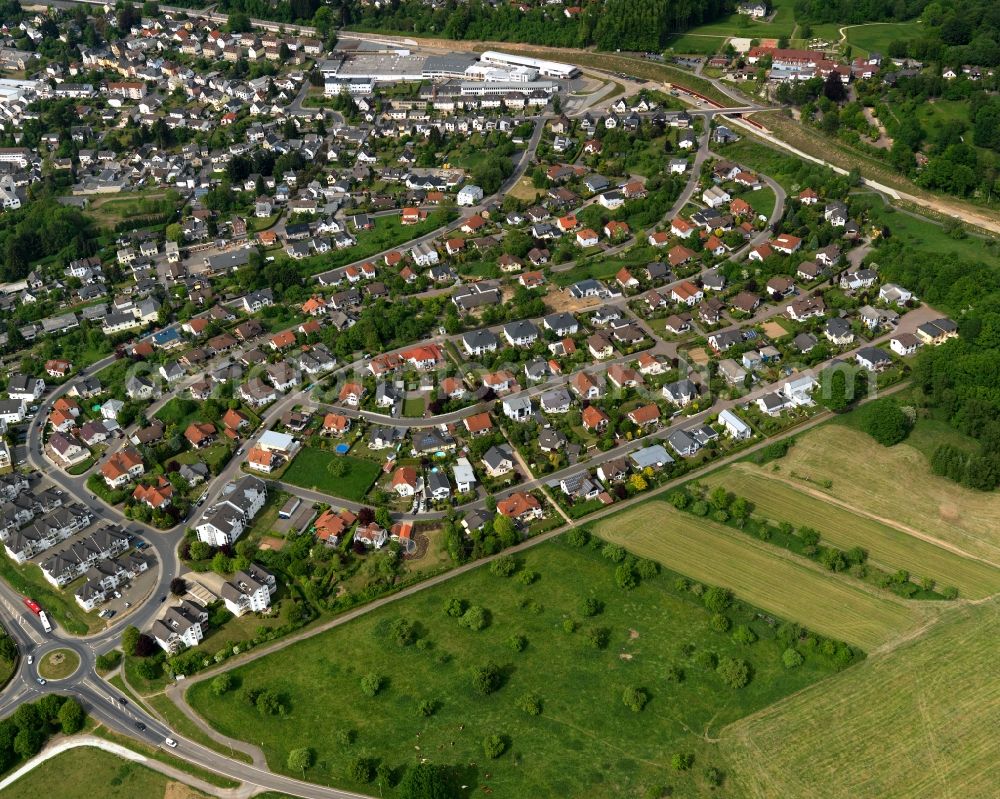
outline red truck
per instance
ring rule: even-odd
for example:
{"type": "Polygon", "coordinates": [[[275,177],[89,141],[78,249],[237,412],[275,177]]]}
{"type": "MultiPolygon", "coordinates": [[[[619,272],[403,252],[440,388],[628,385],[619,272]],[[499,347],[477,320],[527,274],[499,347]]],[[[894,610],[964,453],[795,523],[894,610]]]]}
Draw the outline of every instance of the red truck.
{"type": "Polygon", "coordinates": [[[27,608],[37,615],[41,613],[41,608],[35,601],[28,597],[24,597],[23,601],[27,608]]]}

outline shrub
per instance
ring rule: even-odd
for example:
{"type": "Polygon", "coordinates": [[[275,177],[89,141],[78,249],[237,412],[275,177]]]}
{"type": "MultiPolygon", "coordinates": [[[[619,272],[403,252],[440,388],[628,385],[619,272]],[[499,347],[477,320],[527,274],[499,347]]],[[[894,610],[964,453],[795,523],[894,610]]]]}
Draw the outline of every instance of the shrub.
{"type": "Polygon", "coordinates": [[[799,667],[804,661],[803,655],[796,650],[796,649],[789,647],[782,653],[782,662],[787,669],[791,669],[799,667]]]}
{"type": "Polygon", "coordinates": [[[355,730],[351,729],[341,729],[336,732],[334,736],[334,740],[340,748],[345,748],[351,745],[356,739],[357,734],[355,730]]]}
{"type": "Polygon", "coordinates": [[[941,594],[946,600],[953,600],[958,598],[959,593],[957,588],[953,586],[949,586],[942,589],[941,594]]]}
{"type": "Polygon", "coordinates": [[[707,515],[709,511],[709,506],[707,502],[703,501],[697,501],[691,505],[690,512],[696,516],[703,517],[707,515]]]}
{"type": "Polygon", "coordinates": [[[390,633],[397,644],[401,647],[409,646],[415,642],[416,638],[416,632],[412,623],[408,620],[404,618],[398,618],[390,625],[390,633]]]}
{"type": "Polygon", "coordinates": [[[724,773],[716,767],[711,766],[705,769],[705,779],[708,784],[714,787],[717,787],[721,786],[724,780],[724,773]]]}
{"type": "Polygon", "coordinates": [[[627,554],[625,549],[619,545],[611,543],[606,543],[602,549],[603,556],[616,563],[620,563],[624,561],[627,554]]]}
{"type": "Polygon", "coordinates": [[[426,717],[433,716],[437,709],[437,701],[424,699],[418,705],[418,712],[421,716],[426,717]]]}
{"type": "Polygon", "coordinates": [[[474,605],[468,608],[461,618],[459,623],[463,626],[473,631],[480,631],[489,625],[489,612],[480,606],[474,605]]]}
{"type": "Polygon", "coordinates": [[[501,577],[509,577],[518,569],[518,561],[512,555],[503,555],[493,561],[490,566],[490,571],[493,575],[501,577]]]}
{"type": "Polygon", "coordinates": [[[610,632],[609,628],[599,627],[597,628],[592,628],[586,633],[586,638],[591,647],[598,649],[606,649],[610,638],[610,632]]]}
{"type": "Polygon", "coordinates": [[[376,673],[372,672],[365,675],[361,680],[361,689],[364,694],[369,697],[374,697],[383,689],[385,681],[383,677],[376,673]]]}
{"type": "Polygon", "coordinates": [[[665,667],[664,672],[664,680],[670,683],[679,683],[683,681],[684,677],[683,669],[675,665],[671,664],[665,667]]]}
{"type": "Polygon", "coordinates": [[[676,753],[671,758],[671,766],[676,771],[687,771],[693,764],[694,758],[692,754],[676,753]]]}
{"type": "Polygon", "coordinates": [[[729,607],[732,601],[732,596],[731,592],[724,588],[712,586],[704,594],[703,601],[706,608],[716,613],[721,613],[729,607]]]}
{"type": "Polygon", "coordinates": [[[304,774],[305,770],[312,766],[315,758],[313,750],[309,748],[297,748],[290,751],[287,762],[288,768],[295,771],[300,771],[304,774]]]}
{"type": "Polygon", "coordinates": [[[726,685],[732,688],[737,689],[743,688],[750,682],[751,676],[750,665],[746,661],[729,657],[723,657],[716,668],[717,673],[726,685]]]}
{"type": "Polygon", "coordinates": [[[638,586],[638,578],[636,572],[630,564],[626,563],[621,563],[616,567],[615,574],[615,581],[617,586],[623,590],[630,591],[638,586]]]}
{"type": "Polygon", "coordinates": [[[234,680],[231,674],[227,672],[219,675],[212,680],[211,687],[212,692],[217,696],[221,696],[231,690],[234,684],[234,680]]]}
{"type": "Polygon", "coordinates": [[[540,576],[538,572],[533,570],[523,570],[518,573],[516,578],[519,583],[526,586],[532,584],[538,580],[540,576]]]}
{"type": "Polygon", "coordinates": [[[563,620],[562,626],[563,630],[568,634],[572,634],[576,631],[578,624],[572,619],[568,618],[563,620]]]}
{"type": "Polygon", "coordinates": [[[475,691],[483,696],[488,695],[494,692],[501,686],[502,676],[499,666],[492,662],[487,663],[474,669],[472,673],[472,685],[475,691]]]}
{"type": "Polygon", "coordinates": [[[715,613],[710,620],[710,627],[714,630],[721,633],[728,632],[731,626],[730,618],[720,613],[715,613]]]}
{"type": "Polygon", "coordinates": [[[522,652],[526,647],[528,642],[526,637],[522,634],[514,634],[507,639],[507,645],[515,652],[522,652]]]}
{"type": "Polygon", "coordinates": [[[732,638],[735,643],[746,645],[750,645],[754,643],[758,640],[758,637],[750,627],[746,625],[738,625],[734,630],[732,638]]]}
{"type": "Polygon", "coordinates": [[[648,580],[658,576],[660,569],[660,564],[653,560],[644,558],[640,558],[636,564],[636,570],[640,578],[644,580],[648,580]]]}
{"type": "Polygon", "coordinates": [[[467,608],[467,603],[462,599],[454,597],[446,601],[444,608],[446,615],[457,618],[460,618],[465,612],[467,608]]]}
{"type": "Polygon", "coordinates": [[[106,672],[111,670],[117,667],[121,661],[122,655],[121,651],[117,650],[113,650],[109,652],[101,655],[96,658],[96,666],[98,670],[106,672]]]}
{"type": "Polygon", "coordinates": [[[588,597],[581,602],[580,611],[583,616],[588,617],[592,617],[600,614],[603,610],[603,603],[599,600],[593,597],[588,597]]]}
{"type": "Polygon", "coordinates": [[[364,757],[356,757],[351,765],[351,776],[354,781],[360,783],[369,783],[374,779],[375,773],[375,765],[371,758],[364,757]]]}
{"type": "Polygon", "coordinates": [[[573,527],[565,535],[565,539],[567,543],[574,547],[581,548],[585,546],[589,543],[590,537],[589,533],[585,530],[579,527],[573,527]]]}
{"type": "Polygon", "coordinates": [[[622,701],[626,707],[636,713],[641,712],[648,702],[650,698],[648,693],[645,689],[637,687],[629,687],[624,690],[622,697],[622,701]]]}
{"type": "Polygon", "coordinates": [[[483,749],[485,756],[491,759],[495,759],[501,756],[508,746],[508,738],[504,735],[495,733],[486,737],[483,741],[483,749]]]}
{"type": "Polygon", "coordinates": [[[534,693],[526,693],[517,700],[516,706],[525,713],[530,716],[536,716],[540,714],[542,709],[541,700],[534,693]]]}

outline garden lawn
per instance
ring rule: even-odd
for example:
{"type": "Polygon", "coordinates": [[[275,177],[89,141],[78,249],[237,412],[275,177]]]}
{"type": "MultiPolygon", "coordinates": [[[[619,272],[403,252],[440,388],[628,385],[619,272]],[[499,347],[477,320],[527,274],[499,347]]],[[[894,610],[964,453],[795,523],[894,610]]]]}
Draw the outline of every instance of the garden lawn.
{"type": "MultiPolygon", "coordinates": [[[[522,568],[539,572],[533,585],[494,575],[485,566],[334,629],[232,670],[239,688],[217,697],[209,680],[191,685],[187,698],[221,732],[262,744],[271,769],[287,773],[288,752],[299,747],[313,747],[317,762],[305,775],[308,780],[372,793],[376,788],[353,779],[352,764],[361,755],[397,768],[423,758],[442,764],[461,764],[463,781],[476,796],[485,788],[497,799],[528,797],[635,797],[668,782],[680,798],[705,795],[704,769],[719,762],[707,739],[729,722],[759,710],[831,673],[833,666],[824,656],[810,653],[801,669],[786,670],[780,660],[783,648],[763,621],[749,622],[762,639],[746,647],[708,626],[711,616],[690,592],[677,593],[674,575],[659,574],[627,593],[614,584],[615,564],[598,553],[600,545],[576,550],[560,538],[524,553],[522,568]],[[709,651],[751,661],[754,679],[742,690],[725,687],[712,668],[699,664],[699,654],[709,651]],[[484,605],[492,622],[476,633],[443,612],[451,596],[484,605]],[[287,716],[263,716],[239,696],[242,688],[274,690],[286,706],[287,716]],[[486,697],[473,691],[469,670],[492,660],[501,667],[502,686],[486,697]],[[626,708],[621,696],[627,687],[644,687],[651,696],[641,713],[626,708]],[[481,741],[490,734],[508,736],[507,752],[492,762],[485,757],[481,741]],[[400,646],[390,629],[402,618],[413,622],[420,643],[400,646]],[[666,765],[674,752],[695,754],[696,768],[688,773],[668,773],[666,765]],[[373,698],[361,692],[361,678],[372,671],[385,679],[385,687],[373,698]],[[541,700],[542,714],[532,717],[516,707],[519,699],[530,692],[541,700]],[[609,639],[605,650],[588,644],[587,630],[606,627],[609,639]],[[603,601],[605,610],[594,618],[584,618],[581,605],[587,597],[603,601]],[[518,653],[507,642],[514,635],[525,635],[528,646],[518,653]],[[668,665],[684,670],[680,683],[664,679],[668,665]],[[423,699],[435,703],[435,713],[427,718],[417,710],[423,699]],[[567,620],[581,627],[566,633],[567,620]]],[[[743,606],[729,613],[740,623],[756,617],[756,611],[743,606]]]]}
{"type": "Polygon", "coordinates": [[[812,480],[811,487],[818,487],[825,480],[831,481],[831,487],[822,489],[825,494],[898,526],[910,528],[1000,567],[1000,493],[974,491],[931,473],[924,452],[906,442],[887,448],[878,445],[866,434],[842,424],[830,424],[818,427],[799,438],[784,458],[776,462],[782,475],[806,475],[812,480]]]}
{"type": "Polygon", "coordinates": [[[36,799],[40,796],[58,797],[62,799],[134,799],[139,796],[145,799],[202,799],[205,794],[173,780],[138,763],[130,761],[96,748],[80,747],[63,752],[40,765],[4,790],[4,799],[36,799]]]}
{"type": "Polygon", "coordinates": [[[401,246],[434,230],[450,222],[456,216],[453,210],[438,210],[429,214],[426,220],[414,225],[403,226],[399,215],[379,217],[374,220],[374,229],[365,231],[352,231],[357,243],[349,248],[307,258],[289,265],[305,277],[365,259],[385,250],[401,246]]]}
{"type": "Polygon", "coordinates": [[[338,455],[331,451],[305,447],[298,454],[283,475],[282,480],[288,483],[357,502],[363,501],[365,496],[380,474],[380,469],[378,465],[370,461],[348,455],[338,455]],[[329,468],[335,460],[347,464],[347,473],[342,476],[335,476],[329,468]]]}
{"type": "Polygon", "coordinates": [[[783,472],[769,472],[747,463],[741,463],[714,473],[701,482],[713,487],[720,485],[753,503],[755,515],[777,522],[788,522],[796,526],[808,526],[818,530],[824,540],[844,550],[859,546],[867,551],[873,564],[888,572],[904,569],[915,577],[932,577],[939,587],[956,586],[963,597],[978,598],[1000,592],[1000,569],[966,557],[868,517],[859,515],[843,507],[824,500],[817,487],[809,484],[792,485],[782,482],[783,472]]]}
{"type": "Polygon", "coordinates": [[[665,502],[652,501],[601,520],[594,527],[595,533],[642,556],[656,559],[667,567],[704,582],[729,588],[742,598],[770,612],[799,623],[818,633],[845,641],[868,651],[883,645],[914,627],[924,614],[919,609],[889,596],[876,596],[850,577],[830,574],[810,562],[717,523],[678,511],[665,502]]]}
{"type": "Polygon", "coordinates": [[[729,763],[728,773],[735,795],[756,799],[775,797],[824,797],[828,799],[852,799],[863,796],[887,799],[927,799],[995,796],[1000,782],[1000,762],[996,749],[996,721],[1000,698],[1000,681],[996,676],[996,642],[1000,636],[1000,605],[994,599],[983,605],[954,607],[923,635],[775,705],[760,714],[728,726],[721,735],[721,749],[729,763]]]}
{"type": "Polygon", "coordinates": [[[192,421],[201,420],[200,409],[200,403],[193,400],[176,397],[169,399],[153,416],[167,425],[173,424],[179,426],[181,434],[192,421]]]}

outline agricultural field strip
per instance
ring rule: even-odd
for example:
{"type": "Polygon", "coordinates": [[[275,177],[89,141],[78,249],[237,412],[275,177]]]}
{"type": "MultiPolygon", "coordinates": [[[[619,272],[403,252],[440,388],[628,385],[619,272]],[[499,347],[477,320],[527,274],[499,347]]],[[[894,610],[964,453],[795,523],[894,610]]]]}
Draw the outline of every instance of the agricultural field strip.
{"type": "Polygon", "coordinates": [[[809,526],[819,531],[823,539],[844,550],[858,545],[866,550],[875,565],[887,571],[905,569],[915,576],[930,576],[940,585],[955,585],[965,597],[980,598],[1000,591],[1000,569],[911,535],[905,530],[851,511],[832,498],[826,501],[786,483],[783,478],[763,471],[755,471],[750,464],[736,464],[706,478],[703,482],[713,487],[721,485],[730,491],[751,501],[755,507],[754,514],[776,522],[788,522],[796,526],[809,526]]]}
{"type": "Polygon", "coordinates": [[[813,564],[713,522],[683,513],[662,502],[651,502],[599,522],[593,531],[602,538],[622,545],[639,555],[657,560],[669,568],[704,582],[729,588],[745,601],[783,617],[800,623],[817,632],[872,651],[914,627],[926,612],[914,603],[906,603],[889,596],[877,596],[844,576],[827,574],[813,564]]]}
{"type": "Polygon", "coordinates": [[[860,796],[876,796],[886,799],[928,799],[995,796],[1000,779],[1000,759],[996,755],[996,710],[1000,705],[1000,681],[996,677],[995,644],[1000,634],[1000,604],[995,599],[949,610],[927,632],[883,655],[873,657],[845,672],[726,727],[720,737],[722,751],[743,797],[787,796],[850,799],[860,796]]]}
{"type": "Polygon", "coordinates": [[[905,443],[889,448],[873,447],[867,434],[839,425],[822,425],[799,439],[781,462],[782,472],[807,475],[816,484],[828,479],[833,485],[826,493],[879,519],[893,520],[899,525],[923,531],[933,538],[994,565],[1000,566],[1000,529],[996,522],[1000,515],[1000,495],[967,489],[928,471],[926,455],[905,443]],[[865,458],[857,457],[860,452],[867,453],[865,458]]]}

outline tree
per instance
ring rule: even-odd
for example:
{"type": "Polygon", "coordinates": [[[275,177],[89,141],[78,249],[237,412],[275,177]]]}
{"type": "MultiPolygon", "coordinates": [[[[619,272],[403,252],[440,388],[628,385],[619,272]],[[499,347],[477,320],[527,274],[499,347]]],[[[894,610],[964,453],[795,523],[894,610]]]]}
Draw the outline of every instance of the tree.
{"type": "Polygon", "coordinates": [[[488,611],[480,606],[474,605],[468,608],[461,618],[459,623],[463,626],[473,631],[479,631],[488,626],[490,620],[488,611]]]}
{"type": "Polygon", "coordinates": [[[630,563],[621,563],[616,567],[615,574],[615,581],[617,586],[623,590],[630,591],[638,586],[638,579],[635,570],[630,563]]]}
{"type": "Polygon", "coordinates": [[[509,577],[517,570],[518,564],[517,560],[512,555],[504,555],[494,560],[490,566],[490,572],[496,576],[503,577],[509,577]]]}
{"type": "Polygon", "coordinates": [[[703,600],[705,607],[716,613],[721,613],[729,607],[732,601],[732,595],[730,591],[724,588],[713,586],[706,591],[704,595],[703,600]]]}
{"type": "Polygon", "coordinates": [[[400,799],[452,799],[456,794],[457,785],[453,785],[453,780],[447,768],[443,766],[430,763],[419,763],[410,766],[403,775],[397,790],[397,794],[400,799]]]}
{"type": "Polygon", "coordinates": [[[212,692],[217,696],[221,696],[231,690],[234,685],[234,680],[231,673],[227,672],[217,676],[212,680],[211,687],[212,692]]]}
{"type": "Polygon", "coordinates": [[[787,669],[791,669],[796,668],[802,664],[804,659],[802,655],[796,649],[789,647],[782,653],[782,662],[787,669]]]}
{"type": "Polygon", "coordinates": [[[483,740],[483,751],[487,758],[494,759],[498,758],[506,749],[508,745],[508,741],[505,735],[497,733],[493,733],[483,740]]]}
{"type": "Polygon", "coordinates": [[[532,693],[526,693],[519,698],[516,704],[517,708],[530,716],[536,716],[540,714],[542,709],[541,701],[538,696],[532,693]]]}
{"type": "Polygon", "coordinates": [[[122,649],[127,656],[132,656],[136,655],[136,650],[141,633],[136,627],[130,625],[123,630],[122,637],[122,649]]]}
{"type": "Polygon", "coordinates": [[[732,688],[737,689],[745,687],[750,682],[751,676],[750,665],[746,661],[729,657],[722,657],[716,669],[716,671],[725,684],[732,688]]]}
{"type": "Polygon", "coordinates": [[[39,752],[45,741],[45,734],[41,729],[25,727],[20,729],[14,738],[13,747],[15,753],[23,760],[28,760],[39,752]]]}
{"type": "Polygon", "coordinates": [[[841,75],[836,70],[832,70],[828,76],[824,84],[823,91],[825,97],[833,102],[838,103],[846,99],[846,92],[841,75]]]}
{"type": "Polygon", "coordinates": [[[181,577],[175,577],[170,582],[170,586],[169,586],[171,594],[178,596],[183,596],[187,591],[187,582],[181,577]]]}
{"type": "Polygon", "coordinates": [[[482,695],[488,695],[494,692],[500,687],[502,679],[502,674],[499,666],[492,662],[487,663],[474,669],[472,673],[472,685],[476,692],[482,695]]]}
{"type": "Polygon", "coordinates": [[[911,426],[910,420],[896,402],[888,398],[884,398],[867,403],[858,412],[860,416],[861,428],[873,438],[884,446],[891,446],[904,440],[908,434],[911,426]]]}
{"type": "Polygon", "coordinates": [[[84,727],[85,715],[84,711],[78,700],[73,697],[67,697],[58,711],[58,719],[63,733],[69,735],[80,731],[84,727]]]}
{"type": "Polygon", "coordinates": [[[307,747],[292,749],[289,753],[287,764],[288,768],[292,770],[301,772],[304,778],[305,771],[313,765],[314,759],[314,753],[312,749],[307,747]]]}
{"type": "Polygon", "coordinates": [[[369,697],[375,697],[382,689],[384,685],[384,678],[376,673],[372,672],[365,675],[361,681],[361,688],[363,693],[369,697]]]}
{"type": "Polygon", "coordinates": [[[493,518],[493,529],[495,534],[500,538],[506,539],[516,537],[516,528],[513,521],[508,517],[501,514],[493,518]]]}
{"type": "Polygon", "coordinates": [[[644,688],[636,687],[628,687],[623,691],[622,700],[626,707],[636,713],[641,712],[650,699],[648,692],[644,688]]]}

